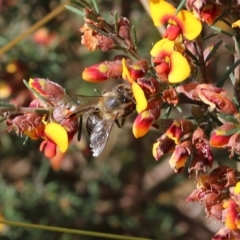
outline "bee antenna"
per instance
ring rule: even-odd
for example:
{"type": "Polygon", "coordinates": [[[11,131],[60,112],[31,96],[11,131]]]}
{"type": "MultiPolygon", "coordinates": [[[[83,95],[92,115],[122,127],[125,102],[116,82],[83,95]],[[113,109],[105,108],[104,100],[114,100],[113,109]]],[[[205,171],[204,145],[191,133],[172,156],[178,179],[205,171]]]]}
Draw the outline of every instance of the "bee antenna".
{"type": "Polygon", "coordinates": [[[134,98],[130,97],[130,98],[134,103],[135,104],[136,104],[136,100],[134,98]]]}

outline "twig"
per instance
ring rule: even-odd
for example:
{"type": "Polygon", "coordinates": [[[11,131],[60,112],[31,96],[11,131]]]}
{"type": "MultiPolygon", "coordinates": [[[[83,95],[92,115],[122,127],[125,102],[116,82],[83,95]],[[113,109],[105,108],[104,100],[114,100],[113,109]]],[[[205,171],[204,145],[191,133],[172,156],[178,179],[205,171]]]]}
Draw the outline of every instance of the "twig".
{"type": "Polygon", "coordinates": [[[62,12],[65,8],[65,5],[69,2],[67,1],[66,1],[51,12],[39,21],[26,30],[25,32],[19,35],[14,39],[1,48],[0,49],[0,56],[2,55],[16,45],[21,41],[34,32],[39,28],[51,20],[62,12]]]}

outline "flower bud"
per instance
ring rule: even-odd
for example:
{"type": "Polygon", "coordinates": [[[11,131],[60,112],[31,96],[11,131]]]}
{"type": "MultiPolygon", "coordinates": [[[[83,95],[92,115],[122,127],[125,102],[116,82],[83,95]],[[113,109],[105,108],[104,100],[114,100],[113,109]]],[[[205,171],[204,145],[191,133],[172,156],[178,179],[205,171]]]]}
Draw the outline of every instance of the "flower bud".
{"type": "Polygon", "coordinates": [[[117,61],[106,61],[92,66],[84,69],[83,74],[82,72],[82,77],[85,81],[94,82],[101,82],[111,78],[119,79],[122,75],[122,65],[121,61],[117,61]]]}

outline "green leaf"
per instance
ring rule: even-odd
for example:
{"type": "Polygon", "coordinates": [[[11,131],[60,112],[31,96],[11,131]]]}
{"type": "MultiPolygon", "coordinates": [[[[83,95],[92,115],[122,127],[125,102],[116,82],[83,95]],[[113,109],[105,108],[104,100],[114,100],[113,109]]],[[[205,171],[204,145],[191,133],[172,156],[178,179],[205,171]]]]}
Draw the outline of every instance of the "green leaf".
{"type": "Polygon", "coordinates": [[[180,106],[176,106],[176,108],[181,114],[182,112],[182,110],[180,106]]]}
{"type": "Polygon", "coordinates": [[[229,76],[232,71],[240,64],[240,59],[238,60],[231,66],[229,68],[226,72],[218,82],[216,85],[218,87],[222,87],[225,81],[229,76]]]}
{"type": "Polygon", "coordinates": [[[197,65],[199,66],[199,63],[200,64],[198,59],[197,56],[195,56],[192,52],[187,49],[185,49],[186,54],[194,60],[197,65]],[[197,64],[197,63],[198,63],[198,64],[197,64]]]}
{"type": "Polygon", "coordinates": [[[92,8],[90,4],[84,0],[71,0],[70,3],[75,5],[81,8],[92,8]]]}
{"type": "Polygon", "coordinates": [[[210,59],[221,45],[223,41],[221,40],[220,40],[215,44],[214,44],[213,48],[206,58],[205,60],[206,62],[210,60],[210,59]]]}
{"type": "Polygon", "coordinates": [[[217,17],[211,25],[214,25],[217,21],[221,20],[221,21],[225,20],[222,18],[224,18],[230,14],[230,11],[229,10],[224,12],[219,16],[217,17]]]}
{"type": "Polygon", "coordinates": [[[132,29],[132,31],[133,41],[135,49],[137,49],[137,36],[135,27],[133,24],[132,29]]]}
{"type": "Polygon", "coordinates": [[[117,35],[118,31],[118,13],[116,10],[114,13],[114,20],[115,18],[114,26],[114,30],[117,35]]]}
{"type": "Polygon", "coordinates": [[[240,106],[238,100],[237,101],[236,97],[233,97],[233,101],[232,99],[233,103],[237,106],[238,109],[240,106]]]}
{"type": "MultiPolygon", "coordinates": [[[[235,81],[234,74],[231,72],[229,76],[232,83],[234,86],[235,81]]],[[[227,67],[227,71],[229,68],[230,67],[227,67]]]]}
{"type": "Polygon", "coordinates": [[[77,8],[70,5],[65,5],[65,8],[83,17],[84,17],[84,12],[81,10],[80,10],[77,8]]]}
{"type": "Polygon", "coordinates": [[[39,115],[51,114],[49,113],[51,112],[50,109],[39,108],[35,108],[34,111],[36,113],[39,115]]]}
{"type": "Polygon", "coordinates": [[[229,122],[231,122],[235,124],[239,124],[238,120],[232,115],[220,113],[217,113],[217,115],[218,117],[228,121],[229,122]]]}
{"type": "Polygon", "coordinates": [[[237,127],[235,128],[225,132],[224,135],[225,136],[229,136],[234,134],[238,132],[239,130],[239,128],[237,127]]]}
{"type": "Polygon", "coordinates": [[[212,33],[208,35],[203,37],[202,39],[203,41],[211,38],[219,34],[219,32],[212,32],[212,33]]]}
{"type": "Polygon", "coordinates": [[[168,106],[166,109],[165,113],[163,117],[164,118],[168,118],[171,112],[172,108],[172,106],[168,106]]]}
{"type": "Polygon", "coordinates": [[[224,34],[230,37],[232,37],[234,36],[230,33],[223,30],[222,29],[215,26],[211,26],[210,28],[214,30],[219,32],[220,33],[224,34]]]}
{"type": "Polygon", "coordinates": [[[175,15],[177,15],[180,10],[185,6],[186,0],[181,0],[181,1],[178,6],[176,10],[175,15]]]}
{"type": "Polygon", "coordinates": [[[93,5],[97,14],[99,13],[99,9],[97,4],[95,0],[92,0],[93,5]]]}
{"type": "Polygon", "coordinates": [[[235,48],[234,50],[233,46],[231,46],[228,44],[224,43],[223,45],[231,54],[235,54],[235,48]]]}
{"type": "Polygon", "coordinates": [[[0,107],[7,108],[9,108],[16,109],[16,106],[12,104],[4,102],[0,102],[0,107]]]}

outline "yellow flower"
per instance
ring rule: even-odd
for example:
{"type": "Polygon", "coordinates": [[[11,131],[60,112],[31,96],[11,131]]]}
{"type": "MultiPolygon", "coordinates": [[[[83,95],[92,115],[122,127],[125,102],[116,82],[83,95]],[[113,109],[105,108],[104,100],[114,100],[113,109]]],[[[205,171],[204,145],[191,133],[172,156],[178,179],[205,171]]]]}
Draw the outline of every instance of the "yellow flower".
{"type": "Polygon", "coordinates": [[[163,81],[167,81],[170,83],[178,83],[184,81],[189,76],[191,71],[190,66],[187,60],[182,54],[177,51],[174,50],[174,42],[164,38],[156,43],[153,47],[150,53],[154,58],[153,61],[155,65],[155,69],[157,73],[163,81]]]}
{"type": "Polygon", "coordinates": [[[160,26],[164,24],[168,24],[168,28],[165,33],[163,37],[165,38],[169,38],[169,40],[174,40],[181,34],[187,39],[191,41],[192,40],[196,38],[200,33],[202,29],[202,25],[200,21],[194,17],[194,15],[190,12],[186,10],[180,10],[175,16],[176,10],[171,4],[166,2],[162,0],[150,0],[150,12],[155,26],[160,26]]]}
{"type": "Polygon", "coordinates": [[[56,144],[61,152],[65,153],[68,147],[68,136],[66,130],[61,125],[57,123],[52,122],[47,124],[44,131],[44,135],[45,135],[47,139],[56,144]]]}
{"type": "Polygon", "coordinates": [[[140,87],[138,83],[136,83],[130,74],[130,73],[126,65],[126,61],[123,57],[122,62],[123,70],[122,75],[123,79],[127,80],[132,86],[132,89],[134,97],[136,101],[136,109],[138,113],[141,112],[146,109],[147,105],[147,100],[144,93],[143,89],[140,87]]]}

